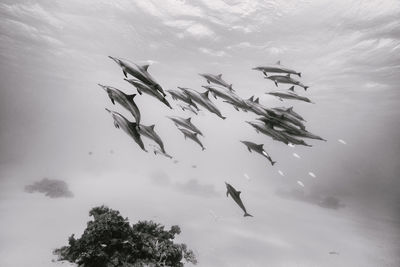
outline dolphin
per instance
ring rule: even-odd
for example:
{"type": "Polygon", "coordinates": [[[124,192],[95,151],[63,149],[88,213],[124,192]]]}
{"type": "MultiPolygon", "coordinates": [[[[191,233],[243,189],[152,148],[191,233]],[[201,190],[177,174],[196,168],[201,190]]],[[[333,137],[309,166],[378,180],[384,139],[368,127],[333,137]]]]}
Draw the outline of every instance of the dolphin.
{"type": "Polygon", "coordinates": [[[123,60],[115,57],[109,56],[109,58],[116,62],[122,69],[125,78],[128,78],[127,73],[128,73],[137,79],[150,86],[161,93],[165,98],[166,95],[162,88],[149,73],[148,70],[149,65],[148,64],[140,66],[140,65],[133,63],[128,62],[127,60],[123,60]]]}
{"type": "Polygon", "coordinates": [[[291,135],[305,138],[314,139],[324,141],[326,142],[327,140],[319,136],[305,130],[295,128],[297,129],[293,130],[295,129],[286,129],[283,131],[291,135]]]}
{"type": "Polygon", "coordinates": [[[293,115],[289,113],[283,112],[285,113],[278,113],[274,116],[273,117],[280,119],[280,120],[288,122],[299,127],[304,130],[306,129],[306,128],[303,122],[293,115]]]}
{"type": "Polygon", "coordinates": [[[203,136],[202,132],[191,122],[191,117],[190,117],[186,119],[176,116],[166,116],[174,122],[177,127],[180,126],[190,130],[193,132],[197,133],[202,136],[203,136]]]}
{"type": "Polygon", "coordinates": [[[163,142],[160,137],[155,131],[154,129],[155,127],[154,123],[153,125],[147,126],[144,125],[140,125],[139,129],[139,133],[144,136],[152,140],[158,144],[160,148],[163,153],[166,153],[165,150],[163,142]]]}
{"type": "Polygon", "coordinates": [[[234,103],[239,103],[239,104],[244,101],[243,100],[233,92],[228,90],[223,89],[222,87],[210,86],[201,86],[212,93],[215,99],[217,99],[217,96],[227,101],[234,103]]]}
{"type": "Polygon", "coordinates": [[[266,72],[277,73],[284,73],[297,75],[300,77],[301,77],[301,73],[283,66],[283,64],[282,66],[279,60],[275,65],[264,66],[260,66],[253,68],[253,70],[257,70],[263,72],[265,76],[267,76],[266,72]]]}
{"type": "Polygon", "coordinates": [[[294,92],[294,86],[293,86],[287,90],[291,90],[286,92],[274,91],[266,93],[264,94],[267,94],[272,95],[278,97],[282,102],[283,100],[281,99],[286,99],[297,100],[306,102],[314,104],[309,98],[302,96],[299,95],[294,92]]]}
{"type": "Polygon", "coordinates": [[[278,83],[283,83],[296,85],[304,88],[304,90],[308,90],[306,89],[310,87],[304,85],[300,82],[290,77],[290,74],[289,74],[285,76],[277,75],[264,77],[267,79],[271,79],[270,80],[274,81],[275,85],[278,86],[278,83]]]}
{"type": "Polygon", "coordinates": [[[302,121],[305,121],[305,119],[299,114],[293,110],[293,107],[288,108],[282,107],[274,107],[276,108],[271,108],[274,110],[281,113],[287,113],[293,116],[302,121]]]}
{"type": "Polygon", "coordinates": [[[259,103],[259,99],[258,97],[255,101],[252,96],[252,98],[245,100],[246,105],[248,106],[248,110],[258,115],[265,116],[267,117],[272,115],[275,116],[277,115],[276,111],[270,109],[266,107],[259,103]]]}
{"type": "Polygon", "coordinates": [[[267,158],[270,162],[272,166],[276,163],[276,162],[272,160],[272,159],[269,155],[264,149],[263,146],[263,144],[256,144],[252,142],[248,141],[239,141],[242,143],[247,146],[247,148],[249,151],[250,152],[254,151],[262,155],[267,158]]]}
{"type": "Polygon", "coordinates": [[[232,84],[229,84],[222,79],[222,74],[215,75],[211,74],[198,74],[201,76],[206,79],[207,83],[210,84],[212,83],[223,86],[223,87],[227,88],[231,91],[234,91],[232,87],[232,84]]]}
{"type": "Polygon", "coordinates": [[[247,212],[240,197],[241,191],[237,191],[234,187],[226,182],[225,182],[227,190],[226,194],[228,198],[229,194],[232,198],[237,204],[244,212],[244,217],[249,217],[247,216],[253,217],[252,215],[247,212]]]}
{"type": "Polygon", "coordinates": [[[179,128],[178,126],[178,128],[184,135],[185,139],[187,138],[191,139],[195,142],[201,146],[202,150],[205,150],[205,148],[198,138],[197,135],[199,133],[195,133],[183,128],[179,128]]]}
{"type": "Polygon", "coordinates": [[[198,115],[198,111],[195,110],[192,106],[188,105],[186,105],[178,104],[178,105],[183,111],[187,110],[195,114],[196,115],[198,115]]]}
{"type": "Polygon", "coordinates": [[[285,131],[279,131],[289,142],[290,143],[296,145],[301,145],[305,146],[312,147],[312,145],[307,144],[304,140],[298,139],[292,136],[289,132],[285,131]]]}
{"type": "Polygon", "coordinates": [[[221,113],[214,103],[208,98],[208,91],[204,92],[205,93],[200,93],[192,89],[189,88],[177,87],[186,93],[191,99],[211,112],[223,119],[227,119],[221,113]]]}
{"type": "Polygon", "coordinates": [[[270,127],[275,129],[275,127],[277,127],[281,129],[286,131],[297,132],[301,133],[301,130],[297,128],[297,126],[285,120],[280,119],[273,117],[264,117],[266,116],[258,118],[256,119],[259,120],[263,122],[270,127]]]}
{"type": "Polygon", "coordinates": [[[269,126],[262,123],[257,122],[253,122],[245,121],[249,124],[254,127],[257,133],[261,132],[262,133],[269,136],[274,140],[282,142],[286,144],[287,145],[289,144],[289,140],[279,131],[276,130],[269,126]]]}
{"type": "Polygon", "coordinates": [[[165,97],[164,97],[159,93],[155,90],[149,86],[138,80],[134,79],[128,79],[124,78],[124,80],[128,82],[135,87],[140,94],[143,92],[149,95],[154,97],[166,105],[171,109],[172,109],[171,105],[169,103],[166,99],[165,97]]]}
{"type": "Polygon", "coordinates": [[[158,147],[154,147],[154,150],[153,151],[156,156],[158,154],[164,156],[171,159],[173,158],[172,156],[164,152],[159,148],[158,147]]]}
{"type": "Polygon", "coordinates": [[[131,112],[131,113],[134,117],[138,125],[140,124],[141,116],[140,112],[135,102],[134,103],[134,98],[137,94],[128,95],[124,93],[116,88],[99,84],[98,85],[106,91],[113,104],[118,103],[129,111],[131,112]]]}
{"type": "Polygon", "coordinates": [[[194,103],[188,95],[181,91],[175,90],[167,90],[167,91],[171,96],[174,100],[178,100],[178,99],[184,102],[190,106],[192,106],[197,109],[198,112],[199,110],[198,106],[194,103]]]}
{"type": "Polygon", "coordinates": [[[122,128],[123,131],[131,137],[133,138],[136,143],[140,146],[143,151],[147,152],[147,151],[144,146],[143,142],[139,133],[137,129],[138,124],[129,121],[123,116],[119,113],[108,109],[106,107],[106,111],[108,111],[112,116],[114,120],[114,126],[117,128],[122,128]]]}

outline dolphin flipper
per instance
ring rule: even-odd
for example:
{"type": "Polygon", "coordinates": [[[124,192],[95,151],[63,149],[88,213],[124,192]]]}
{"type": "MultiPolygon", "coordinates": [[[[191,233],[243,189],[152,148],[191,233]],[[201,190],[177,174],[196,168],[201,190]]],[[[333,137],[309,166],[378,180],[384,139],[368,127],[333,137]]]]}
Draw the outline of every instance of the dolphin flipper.
{"type": "Polygon", "coordinates": [[[125,77],[128,78],[127,74],[124,68],[123,70],[122,70],[125,77]]]}

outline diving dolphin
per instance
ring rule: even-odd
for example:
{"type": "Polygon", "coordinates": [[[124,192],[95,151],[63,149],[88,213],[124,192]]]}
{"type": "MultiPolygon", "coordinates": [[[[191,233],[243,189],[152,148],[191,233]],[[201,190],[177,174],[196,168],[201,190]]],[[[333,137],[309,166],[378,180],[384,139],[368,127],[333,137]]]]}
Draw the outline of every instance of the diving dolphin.
{"type": "Polygon", "coordinates": [[[266,151],[264,150],[263,145],[264,144],[258,144],[248,141],[239,141],[242,143],[246,146],[249,151],[250,152],[254,151],[262,155],[267,158],[270,162],[272,166],[276,163],[276,162],[272,160],[272,159],[266,151]]]}
{"type": "Polygon", "coordinates": [[[223,119],[227,119],[221,113],[214,103],[208,98],[208,91],[204,92],[205,93],[200,93],[192,89],[189,88],[177,87],[186,93],[191,99],[211,112],[223,119]]]}
{"type": "Polygon", "coordinates": [[[252,215],[247,212],[240,197],[241,191],[238,191],[232,186],[226,182],[225,182],[227,190],[226,194],[228,198],[229,194],[232,198],[237,204],[244,212],[244,215],[242,216],[246,217],[248,216],[253,217],[252,215]]]}
{"type": "Polygon", "coordinates": [[[166,95],[161,87],[150,74],[148,70],[149,65],[148,64],[140,66],[140,65],[123,60],[115,57],[109,56],[109,58],[116,62],[122,69],[125,78],[128,78],[127,73],[128,73],[134,77],[139,80],[158,91],[165,97],[166,95]]]}
{"type": "Polygon", "coordinates": [[[274,73],[284,73],[297,75],[300,77],[301,77],[301,73],[283,66],[283,64],[282,66],[279,60],[275,65],[265,66],[260,66],[253,68],[253,70],[257,70],[263,72],[265,76],[267,76],[267,72],[274,73]]]}
{"type": "Polygon", "coordinates": [[[201,146],[202,150],[205,150],[205,148],[198,138],[197,135],[197,133],[195,133],[183,128],[179,128],[178,126],[178,128],[184,135],[185,139],[188,138],[192,140],[201,146]]]}
{"type": "Polygon", "coordinates": [[[166,99],[165,97],[164,97],[157,91],[140,81],[135,79],[128,79],[124,78],[124,80],[128,82],[135,87],[140,94],[143,92],[149,95],[154,97],[163,103],[171,109],[172,109],[171,105],[169,103],[166,99]]]}
{"type": "Polygon", "coordinates": [[[294,86],[293,86],[287,90],[291,90],[290,91],[284,92],[276,91],[265,93],[266,94],[267,94],[278,97],[282,102],[283,100],[281,99],[286,99],[297,100],[306,102],[311,103],[313,103],[309,98],[305,97],[299,95],[294,92],[294,86]]]}
{"type": "Polygon", "coordinates": [[[302,84],[302,83],[290,77],[290,74],[289,74],[285,76],[277,75],[264,77],[267,79],[271,79],[270,80],[274,81],[275,84],[278,88],[278,83],[283,83],[296,85],[304,88],[304,90],[308,90],[306,89],[310,86],[306,86],[302,84]]]}
{"type": "Polygon", "coordinates": [[[167,90],[167,92],[171,95],[172,99],[177,100],[179,99],[180,100],[184,102],[190,106],[192,106],[197,109],[198,112],[199,110],[199,108],[197,106],[191,99],[188,95],[181,91],[175,90],[167,90]]]}
{"type": "Polygon", "coordinates": [[[174,122],[177,127],[180,126],[190,130],[193,132],[197,133],[202,136],[203,136],[202,132],[191,122],[191,117],[190,117],[186,119],[176,116],[166,116],[174,122]]]}
{"type": "Polygon", "coordinates": [[[277,107],[275,108],[271,108],[274,110],[278,112],[285,113],[287,113],[293,116],[302,121],[305,121],[305,119],[299,114],[293,110],[293,107],[288,108],[282,107],[277,107]]]}
{"type": "Polygon", "coordinates": [[[146,126],[141,124],[139,128],[139,133],[144,136],[152,140],[159,145],[160,148],[163,153],[166,153],[165,150],[163,142],[158,134],[154,131],[155,126],[154,124],[149,126],[146,126]]]}
{"type": "Polygon", "coordinates": [[[140,135],[137,129],[138,124],[129,121],[123,116],[117,112],[110,110],[106,108],[106,109],[112,116],[114,120],[114,126],[117,128],[122,128],[123,131],[131,137],[133,138],[136,143],[140,146],[143,151],[147,152],[147,151],[144,147],[144,145],[140,135]]]}
{"type": "Polygon", "coordinates": [[[140,124],[141,116],[140,112],[135,102],[134,103],[134,98],[137,94],[128,95],[124,93],[116,88],[99,84],[98,85],[106,91],[113,104],[118,103],[129,111],[131,112],[131,113],[134,117],[138,125],[140,124]]]}
{"type": "Polygon", "coordinates": [[[198,111],[195,110],[192,106],[188,105],[178,104],[178,105],[183,111],[187,110],[195,114],[196,115],[198,115],[198,111]]]}
{"type": "Polygon", "coordinates": [[[208,84],[212,83],[223,86],[223,87],[227,88],[231,91],[234,91],[232,87],[232,84],[229,84],[222,79],[222,74],[215,75],[211,74],[198,74],[201,76],[206,79],[206,80],[208,84]]]}

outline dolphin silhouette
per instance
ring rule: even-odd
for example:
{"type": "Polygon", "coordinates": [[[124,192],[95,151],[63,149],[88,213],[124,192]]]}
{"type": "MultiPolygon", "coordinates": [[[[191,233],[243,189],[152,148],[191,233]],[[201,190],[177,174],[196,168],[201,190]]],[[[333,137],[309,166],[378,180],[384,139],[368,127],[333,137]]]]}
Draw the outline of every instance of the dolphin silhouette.
{"type": "Polygon", "coordinates": [[[229,194],[232,198],[237,204],[244,212],[244,217],[253,217],[252,215],[247,212],[242,201],[240,197],[241,191],[237,191],[233,186],[226,182],[225,182],[227,190],[226,194],[228,198],[229,194]]]}

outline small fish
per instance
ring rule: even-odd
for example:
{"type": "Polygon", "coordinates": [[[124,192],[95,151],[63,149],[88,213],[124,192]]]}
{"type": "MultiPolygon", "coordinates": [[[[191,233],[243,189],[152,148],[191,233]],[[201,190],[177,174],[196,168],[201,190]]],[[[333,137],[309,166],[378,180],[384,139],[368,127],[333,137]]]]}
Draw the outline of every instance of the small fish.
{"type": "Polygon", "coordinates": [[[304,188],[305,186],[301,181],[297,181],[297,184],[304,188]]]}
{"type": "Polygon", "coordinates": [[[316,178],[316,175],[312,172],[307,173],[311,176],[311,177],[316,178]]]}
{"type": "Polygon", "coordinates": [[[295,157],[300,159],[301,157],[296,153],[291,154],[295,157]]]}

